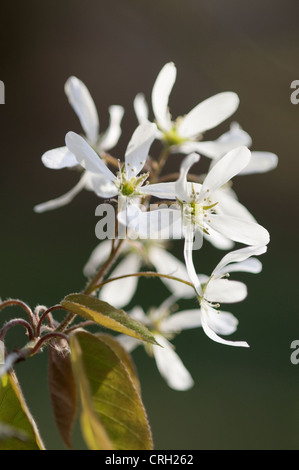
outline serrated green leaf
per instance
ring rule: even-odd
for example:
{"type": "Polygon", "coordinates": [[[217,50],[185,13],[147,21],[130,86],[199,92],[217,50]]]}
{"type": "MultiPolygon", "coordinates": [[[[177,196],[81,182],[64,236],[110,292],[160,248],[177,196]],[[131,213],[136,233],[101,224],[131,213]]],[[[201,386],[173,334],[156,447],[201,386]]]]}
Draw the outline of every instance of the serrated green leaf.
{"type": "Polygon", "coordinates": [[[54,416],[57,427],[62,438],[67,447],[71,448],[71,438],[73,427],[77,413],[78,403],[77,389],[75,379],[73,374],[71,362],[69,354],[63,354],[50,346],[49,351],[49,389],[54,416]]]}
{"type": "Polygon", "coordinates": [[[118,356],[109,345],[98,336],[81,331],[73,334],[70,338],[71,357],[75,376],[77,380],[80,393],[82,408],[81,424],[84,437],[89,448],[95,450],[145,450],[152,449],[152,438],[144,407],[139,394],[131,378],[127,368],[121,361],[118,356]]]}
{"type": "Polygon", "coordinates": [[[132,318],[122,310],[115,308],[106,302],[100,300],[95,297],[83,294],[69,294],[61,303],[62,307],[71,312],[81,316],[86,319],[91,320],[109,329],[131,336],[140,340],[154,344],[158,344],[150,331],[140,322],[132,318]]]}
{"type": "Polygon", "coordinates": [[[6,431],[10,428],[15,432],[15,436],[12,435],[0,438],[0,450],[44,450],[44,446],[34,421],[26,404],[17,379],[13,371],[4,375],[0,381],[0,421],[4,426],[7,425],[6,431]],[[23,439],[19,438],[23,435],[23,439]]]}

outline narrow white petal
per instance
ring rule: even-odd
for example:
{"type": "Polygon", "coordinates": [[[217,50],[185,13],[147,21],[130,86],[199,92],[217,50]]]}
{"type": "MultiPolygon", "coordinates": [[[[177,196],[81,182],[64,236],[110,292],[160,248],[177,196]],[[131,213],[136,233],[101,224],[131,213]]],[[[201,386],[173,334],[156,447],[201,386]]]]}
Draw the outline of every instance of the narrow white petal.
{"type": "Polygon", "coordinates": [[[68,148],[75,156],[79,164],[84,168],[89,171],[97,174],[101,174],[106,176],[109,181],[113,181],[116,179],[115,175],[111,172],[104,162],[86,141],[86,140],[79,135],[73,132],[67,132],[65,140],[68,148]]]}
{"type": "Polygon", "coordinates": [[[185,153],[198,152],[212,159],[217,160],[225,155],[226,153],[235,148],[242,146],[250,147],[252,143],[252,140],[248,133],[243,130],[237,123],[232,123],[229,131],[223,134],[217,139],[214,141],[186,142],[179,146],[180,152],[185,153]]]}
{"type": "Polygon", "coordinates": [[[190,374],[179,357],[174,350],[172,345],[165,338],[160,335],[156,335],[155,337],[157,341],[162,347],[157,346],[153,345],[153,351],[157,366],[158,369],[161,375],[165,380],[167,382],[168,386],[176,390],[182,391],[190,389],[194,384],[194,382],[190,374]]]}
{"type": "Polygon", "coordinates": [[[89,91],[83,82],[76,77],[72,76],[67,81],[65,85],[65,92],[71,105],[76,113],[86,134],[87,138],[92,144],[96,142],[99,132],[99,120],[97,110],[89,91]]]}
{"type": "Polygon", "coordinates": [[[211,316],[215,314],[215,310],[208,306],[205,306],[205,308],[202,308],[201,312],[202,320],[202,326],[207,336],[214,341],[219,343],[222,344],[240,347],[249,347],[248,343],[247,343],[243,341],[229,341],[225,340],[217,335],[215,331],[210,327],[208,322],[209,318],[207,312],[210,313],[211,310],[211,316]]]}
{"type": "Polygon", "coordinates": [[[204,296],[208,301],[213,302],[228,303],[232,303],[239,302],[243,300],[247,297],[247,288],[245,284],[241,282],[237,281],[231,281],[227,279],[211,279],[207,286],[205,291],[204,296]]]}
{"type": "Polygon", "coordinates": [[[242,262],[246,260],[252,256],[257,256],[262,254],[267,251],[267,246],[250,246],[248,247],[242,248],[231,252],[225,255],[217,265],[214,270],[212,274],[217,277],[224,271],[227,272],[226,267],[232,263],[237,263],[242,262]]]}
{"type": "Polygon", "coordinates": [[[134,110],[139,124],[141,124],[148,121],[149,111],[148,107],[144,94],[140,93],[136,95],[136,96],[133,103],[134,110]]]}
{"type": "Polygon", "coordinates": [[[107,259],[111,249],[112,240],[104,240],[93,250],[83,270],[85,276],[88,277],[95,275],[97,270],[107,259]]]}
{"type": "Polygon", "coordinates": [[[101,137],[99,146],[100,150],[106,151],[111,149],[116,146],[118,142],[121,135],[121,123],[124,113],[124,107],[117,105],[113,105],[109,107],[110,120],[108,128],[105,132],[101,137]]]}
{"type": "Polygon", "coordinates": [[[239,321],[236,317],[229,312],[225,312],[221,310],[220,313],[216,312],[214,309],[210,309],[208,314],[207,321],[210,327],[215,333],[223,335],[229,335],[234,333],[237,329],[239,321]]]}
{"type": "Polygon", "coordinates": [[[202,186],[200,197],[202,200],[207,194],[209,195],[233,178],[236,175],[247,165],[250,160],[251,156],[249,149],[245,147],[239,147],[234,149],[229,152],[216,163],[211,169],[206,177],[202,186]]]}
{"type": "Polygon", "coordinates": [[[200,297],[202,294],[202,290],[200,282],[193,264],[193,234],[189,229],[186,233],[185,237],[184,250],[184,257],[188,274],[189,278],[198,294],[200,297]]]}
{"type": "MultiPolygon", "coordinates": [[[[165,249],[154,246],[150,247],[148,255],[151,262],[155,268],[160,274],[164,274],[171,275],[186,281],[189,279],[187,270],[184,263],[179,260],[173,255],[165,249]]],[[[194,297],[194,289],[191,287],[183,283],[169,279],[161,277],[161,280],[171,292],[177,296],[177,298],[190,298],[194,297]]]]}
{"type": "MultiPolygon", "coordinates": [[[[131,300],[135,294],[138,282],[138,277],[134,277],[130,277],[108,283],[103,286],[100,291],[100,299],[112,304],[114,307],[119,308],[126,306],[131,300]]],[[[133,274],[140,271],[141,259],[137,254],[129,254],[122,260],[120,262],[110,275],[110,278],[116,277],[128,274],[133,274]]]]}
{"type": "Polygon", "coordinates": [[[217,271],[217,276],[227,274],[225,273],[240,272],[245,272],[252,273],[256,274],[261,272],[262,270],[262,263],[256,258],[249,258],[249,259],[235,263],[229,264],[224,267],[222,271],[217,271]]]}
{"type": "Polygon", "coordinates": [[[170,94],[176,79],[176,68],[174,63],[170,62],[165,65],[161,70],[158,75],[152,90],[152,105],[154,114],[159,127],[164,131],[170,130],[171,126],[171,122],[168,107],[169,96],[170,94]]]}
{"type": "Polygon", "coordinates": [[[205,131],[213,128],[217,126],[235,112],[239,104],[239,98],[234,92],[222,92],[207,99],[199,104],[188,113],[182,121],[178,130],[179,134],[183,137],[190,138],[195,137],[199,134],[205,131]]]}
{"type": "Polygon", "coordinates": [[[171,199],[175,200],[176,198],[176,194],[175,183],[173,182],[164,182],[166,183],[161,183],[151,184],[144,186],[140,189],[143,194],[149,194],[156,197],[164,199],[171,199]]]}
{"type": "Polygon", "coordinates": [[[245,220],[224,215],[211,214],[209,217],[209,223],[212,228],[228,238],[234,241],[250,245],[260,246],[268,244],[270,239],[269,232],[265,228],[260,225],[255,223],[249,222],[245,220]]]}
{"type": "Polygon", "coordinates": [[[70,203],[74,198],[85,186],[86,182],[86,177],[84,173],[83,175],[77,184],[69,191],[63,195],[55,199],[39,204],[34,207],[34,211],[37,213],[42,213],[47,211],[56,209],[64,206],[70,203]]]}
{"type": "Polygon", "coordinates": [[[201,326],[201,317],[200,313],[199,308],[197,310],[193,309],[194,310],[187,310],[181,311],[172,315],[168,317],[160,323],[160,329],[164,334],[179,332],[183,330],[196,328],[201,326]]]}
{"type": "Polygon", "coordinates": [[[263,151],[252,151],[252,156],[249,164],[239,173],[243,175],[249,174],[264,173],[272,170],[276,168],[278,163],[278,156],[274,153],[263,151]]]}
{"type": "Polygon", "coordinates": [[[156,136],[157,129],[156,125],[152,123],[147,122],[146,123],[140,124],[134,132],[126,150],[125,157],[125,161],[126,169],[128,177],[132,176],[136,176],[142,169],[147,159],[150,147],[156,136]]]}
{"type": "Polygon", "coordinates": [[[175,184],[175,188],[178,199],[185,202],[190,202],[190,185],[188,185],[187,179],[188,173],[191,167],[194,164],[199,161],[200,157],[197,153],[192,153],[185,158],[182,162],[180,168],[180,175],[178,179],[175,184]]]}
{"type": "Polygon", "coordinates": [[[69,150],[66,146],[50,150],[44,153],[41,158],[43,163],[47,168],[54,169],[60,169],[69,167],[73,167],[79,165],[75,157],[69,150]]]}

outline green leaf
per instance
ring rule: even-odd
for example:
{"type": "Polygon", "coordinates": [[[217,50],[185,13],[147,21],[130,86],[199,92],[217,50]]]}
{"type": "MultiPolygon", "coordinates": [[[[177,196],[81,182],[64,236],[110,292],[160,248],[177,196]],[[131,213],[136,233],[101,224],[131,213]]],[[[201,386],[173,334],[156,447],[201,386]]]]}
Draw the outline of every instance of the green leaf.
{"type": "Polygon", "coordinates": [[[13,371],[4,375],[0,381],[0,421],[2,426],[1,429],[0,450],[44,450],[44,446],[34,421],[26,404],[17,379],[13,371]]]}
{"type": "Polygon", "coordinates": [[[141,393],[141,389],[139,380],[137,375],[137,371],[134,363],[131,356],[123,347],[113,336],[106,334],[95,334],[95,336],[106,343],[113,351],[115,353],[126,368],[138,392],[141,393]]]}
{"type": "Polygon", "coordinates": [[[151,433],[142,401],[127,368],[114,351],[108,344],[107,338],[103,339],[90,333],[80,331],[70,336],[71,357],[75,376],[77,380],[80,393],[82,407],[81,426],[84,437],[89,448],[95,450],[147,450],[152,449],[152,442],[151,433]]]}
{"type": "Polygon", "coordinates": [[[83,294],[69,294],[61,303],[62,307],[71,312],[81,316],[86,319],[91,320],[107,328],[153,344],[158,344],[150,331],[141,323],[132,318],[122,310],[115,308],[109,304],[100,300],[95,297],[83,294]]]}
{"type": "Polygon", "coordinates": [[[66,446],[70,448],[72,447],[71,440],[72,431],[77,413],[78,405],[78,400],[77,389],[69,353],[62,352],[58,351],[51,346],[49,349],[49,388],[51,400],[55,421],[60,434],[66,446]]]}

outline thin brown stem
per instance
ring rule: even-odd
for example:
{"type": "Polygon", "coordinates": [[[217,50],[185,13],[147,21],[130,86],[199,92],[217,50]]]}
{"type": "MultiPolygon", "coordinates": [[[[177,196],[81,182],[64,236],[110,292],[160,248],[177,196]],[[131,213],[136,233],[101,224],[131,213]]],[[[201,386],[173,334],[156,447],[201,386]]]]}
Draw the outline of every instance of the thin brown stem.
{"type": "Polygon", "coordinates": [[[65,339],[68,343],[68,336],[60,332],[50,332],[42,337],[35,345],[30,352],[30,355],[33,355],[38,352],[39,349],[43,346],[45,346],[51,343],[54,338],[60,338],[65,339]]]}
{"type": "Polygon", "coordinates": [[[96,290],[95,287],[98,283],[100,283],[107,273],[111,268],[116,261],[118,256],[120,252],[121,247],[125,239],[121,239],[111,252],[110,255],[99,271],[97,273],[89,282],[83,292],[83,293],[88,295],[89,294],[96,290]]]}
{"type": "Polygon", "coordinates": [[[0,331],[0,340],[4,340],[5,335],[9,329],[15,326],[20,325],[24,326],[27,329],[28,333],[29,340],[32,340],[34,337],[34,332],[32,327],[26,320],[19,318],[21,319],[14,319],[8,322],[4,325],[0,331]]]}
{"type": "Polygon", "coordinates": [[[40,332],[43,321],[53,310],[62,309],[64,308],[62,306],[58,304],[51,307],[44,312],[40,318],[39,322],[37,326],[36,331],[37,337],[41,336],[40,335],[40,332]]]}
{"type": "Polygon", "coordinates": [[[32,311],[28,305],[22,301],[17,299],[8,299],[0,304],[0,310],[1,310],[9,306],[20,306],[28,315],[30,319],[31,324],[33,325],[34,323],[34,315],[32,311]]]}
{"type": "Polygon", "coordinates": [[[130,277],[155,277],[164,278],[172,280],[183,283],[191,287],[195,290],[193,284],[190,282],[174,276],[147,271],[148,272],[143,272],[119,276],[107,279],[94,286],[94,290],[96,290],[100,288],[104,285],[111,282],[130,277]]]}

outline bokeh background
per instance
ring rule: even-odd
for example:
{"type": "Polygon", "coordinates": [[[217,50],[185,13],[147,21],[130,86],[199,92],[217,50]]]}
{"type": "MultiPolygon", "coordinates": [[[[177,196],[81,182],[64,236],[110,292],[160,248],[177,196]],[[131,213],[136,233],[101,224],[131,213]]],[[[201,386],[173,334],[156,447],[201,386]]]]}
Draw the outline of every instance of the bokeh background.
{"type": "MultiPolygon", "coordinates": [[[[154,81],[161,67],[170,60],[176,63],[178,74],[170,104],[174,116],[185,113],[202,100],[218,92],[230,90],[238,93],[241,103],[233,118],[252,135],[254,150],[267,150],[277,153],[280,159],[278,169],[270,173],[236,178],[234,186],[241,200],[272,234],[268,254],[263,257],[263,274],[236,276],[248,283],[249,295],[245,302],[232,306],[231,310],[241,321],[234,338],[247,340],[252,347],[247,350],[227,347],[210,341],[201,330],[186,332],[174,341],[178,352],[194,378],[196,385],[188,392],[171,391],[159,375],[152,360],[140,348],[134,356],[142,385],[143,398],[152,428],[156,449],[299,449],[299,367],[290,363],[291,341],[299,339],[297,229],[299,134],[299,107],[290,103],[291,82],[299,78],[299,38],[298,25],[299,3],[295,0],[228,0],[224,2],[213,0],[164,0],[156,1],[134,0],[29,0],[25,2],[6,2],[1,6],[0,49],[0,78],[6,84],[6,104],[0,107],[1,166],[0,179],[0,293],[2,298],[13,297],[21,298],[33,307],[39,303],[53,306],[68,293],[81,290],[85,283],[82,268],[92,249],[96,246],[94,210],[99,201],[92,193],[83,192],[67,207],[40,215],[33,213],[33,205],[64,193],[78,180],[73,171],[52,171],[43,167],[40,158],[44,151],[62,145],[67,130],[81,131],[79,123],[64,94],[63,84],[70,75],[76,75],[87,84],[98,107],[102,131],[107,127],[109,104],[122,104],[126,109],[122,137],[115,153],[121,156],[137,123],[132,106],[133,97],[142,90],[149,100],[154,81]]],[[[65,449],[55,430],[47,388],[47,354],[41,354],[15,368],[48,449],[65,449]]],[[[138,301],[147,307],[164,299],[168,291],[157,281],[141,281],[138,301]]],[[[200,256],[202,271],[208,273],[223,254],[206,245],[200,256]]],[[[7,335],[12,346],[23,345],[23,332],[16,329],[7,335]]],[[[215,138],[228,129],[229,121],[207,134],[207,138],[215,138]]],[[[178,169],[181,156],[174,156],[166,170],[178,169]]],[[[77,428],[74,441],[77,448],[85,448],[77,428]]],[[[2,321],[11,318],[16,311],[1,312],[2,321]]],[[[174,248],[181,257],[181,246],[178,241],[174,248]]]]}

